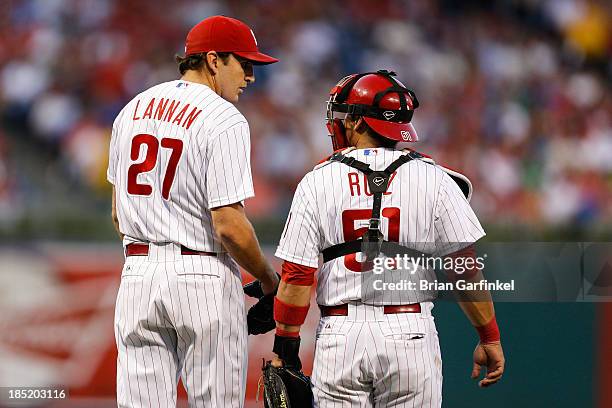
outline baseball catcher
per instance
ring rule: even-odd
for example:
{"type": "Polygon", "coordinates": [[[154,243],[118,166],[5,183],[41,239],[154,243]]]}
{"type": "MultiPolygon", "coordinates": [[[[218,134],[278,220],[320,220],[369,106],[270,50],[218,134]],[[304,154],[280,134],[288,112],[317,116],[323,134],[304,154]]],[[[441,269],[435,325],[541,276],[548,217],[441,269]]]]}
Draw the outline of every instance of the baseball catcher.
{"type": "MultiPolygon", "coordinates": [[[[469,204],[472,187],[467,177],[437,164],[430,158],[409,149],[397,149],[397,142],[414,142],[419,139],[411,121],[418,102],[415,93],[406,87],[388,70],[346,76],[331,89],[327,107],[327,123],[335,152],[306,175],[298,185],[276,256],[283,259],[282,278],[274,302],[276,333],[273,351],[277,354],[271,365],[299,369],[298,351],[301,327],[309,310],[311,287],[316,283],[316,298],[321,315],[317,330],[312,382],[314,407],[440,407],[442,403],[442,362],[437,330],[431,312],[437,292],[423,289],[407,290],[377,289],[376,282],[381,282],[372,267],[374,262],[393,260],[394,255],[427,253],[439,258],[475,258],[474,243],[486,234],[469,204]]],[[[493,305],[488,292],[475,297],[468,293],[463,293],[458,303],[481,337],[473,353],[472,378],[477,379],[483,367],[487,372],[478,385],[487,387],[501,380],[505,362],[493,305]]],[[[412,263],[410,276],[418,282],[430,282],[436,277],[433,268],[412,263]]],[[[483,278],[475,262],[474,267],[461,273],[460,280],[473,281],[483,278]]],[[[390,280],[407,270],[396,265],[383,275],[390,280]]]]}

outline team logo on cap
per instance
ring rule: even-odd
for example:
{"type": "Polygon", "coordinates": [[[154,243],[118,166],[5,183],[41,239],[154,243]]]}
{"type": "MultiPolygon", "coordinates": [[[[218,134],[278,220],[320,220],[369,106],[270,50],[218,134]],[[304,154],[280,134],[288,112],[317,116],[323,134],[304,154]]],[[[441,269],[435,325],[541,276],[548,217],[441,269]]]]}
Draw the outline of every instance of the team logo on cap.
{"type": "Polygon", "coordinates": [[[385,111],[384,113],[383,111],[383,115],[387,121],[391,119],[396,115],[395,112],[389,111],[385,111]]]}
{"type": "Polygon", "coordinates": [[[401,133],[400,131],[403,140],[406,141],[412,141],[410,133],[407,131],[402,130],[401,133]]]}
{"type": "Polygon", "coordinates": [[[252,35],[255,42],[256,46],[258,46],[257,40],[254,33],[252,29],[250,31],[252,35]]]}

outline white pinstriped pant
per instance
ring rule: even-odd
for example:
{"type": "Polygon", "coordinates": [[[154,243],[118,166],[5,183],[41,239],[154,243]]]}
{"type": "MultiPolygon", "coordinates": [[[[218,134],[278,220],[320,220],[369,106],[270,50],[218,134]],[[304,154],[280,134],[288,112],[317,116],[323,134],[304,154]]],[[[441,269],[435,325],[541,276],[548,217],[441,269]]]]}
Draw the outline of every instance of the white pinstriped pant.
{"type": "Polygon", "coordinates": [[[236,263],[226,254],[220,254],[216,257],[196,255],[180,255],[180,246],[173,244],[151,245],[148,256],[131,256],[126,258],[117,299],[115,315],[115,336],[118,349],[117,374],[117,399],[119,407],[176,407],[178,379],[180,375],[187,391],[189,407],[244,407],[247,361],[247,336],[241,276],[236,263]]]}
{"type": "Polygon", "coordinates": [[[349,316],[333,316],[321,318],[318,327],[312,381],[316,407],[440,407],[442,399],[442,381],[441,356],[436,328],[431,311],[433,303],[422,303],[422,313],[383,314],[382,307],[359,304],[349,304],[349,316]]]}

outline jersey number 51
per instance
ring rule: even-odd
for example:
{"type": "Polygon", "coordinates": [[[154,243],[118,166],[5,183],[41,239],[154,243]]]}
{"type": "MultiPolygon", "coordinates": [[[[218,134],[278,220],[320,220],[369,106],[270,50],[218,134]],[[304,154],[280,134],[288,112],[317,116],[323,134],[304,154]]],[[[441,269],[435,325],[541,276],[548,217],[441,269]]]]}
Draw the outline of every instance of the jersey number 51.
{"type": "MultiPolygon", "coordinates": [[[[355,229],[355,221],[365,220],[369,220],[372,215],[372,209],[349,209],[342,212],[342,221],[344,240],[346,242],[352,241],[361,238],[368,228],[367,226],[355,229]]],[[[381,215],[388,219],[388,228],[387,239],[390,241],[399,242],[400,213],[400,209],[396,207],[389,207],[382,209],[381,215]]],[[[357,261],[356,254],[349,254],[344,257],[344,264],[346,268],[354,272],[363,272],[371,269],[371,265],[357,261]]]]}

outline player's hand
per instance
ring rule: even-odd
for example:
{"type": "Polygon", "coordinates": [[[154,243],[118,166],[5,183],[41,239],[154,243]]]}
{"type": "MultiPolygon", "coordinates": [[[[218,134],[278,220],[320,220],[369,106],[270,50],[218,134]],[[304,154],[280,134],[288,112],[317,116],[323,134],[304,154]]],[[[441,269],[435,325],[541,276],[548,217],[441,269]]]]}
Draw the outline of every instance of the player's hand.
{"type": "Polygon", "coordinates": [[[264,295],[266,295],[271,294],[276,295],[280,281],[280,276],[277,272],[272,275],[272,279],[266,281],[262,281],[261,284],[262,291],[264,295]]]}
{"type": "Polygon", "coordinates": [[[262,298],[265,294],[272,293],[276,293],[280,279],[280,275],[276,272],[276,280],[267,284],[269,285],[263,285],[261,281],[257,280],[249,283],[243,286],[243,290],[246,295],[254,298],[258,299],[262,298]]]}
{"type": "Polygon", "coordinates": [[[471,375],[471,379],[479,379],[481,368],[485,367],[487,371],[485,377],[478,383],[480,387],[487,387],[496,383],[501,379],[505,366],[505,360],[503,350],[500,342],[483,344],[479,343],[476,347],[473,354],[473,359],[474,363],[471,375]]]}
{"type": "Polygon", "coordinates": [[[271,362],[273,366],[278,367],[283,366],[281,367],[289,368],[300,371],[302,367],[301,361],[299,357],[299,351],[301,339],[298,337],[286,337],[277,335],[275,337],[273,351],[277,356],[271,362]]]}
{"type": "Polygon", "coordinates": [[[283,360],[278,357],[279,356],[274,356],[272,360],[270,361],[271,365],[278,368],[283,366],[284,365],[283,360]]]}

